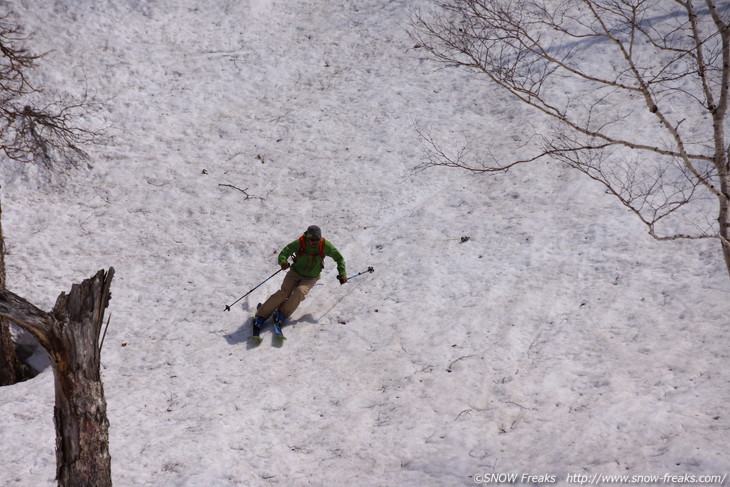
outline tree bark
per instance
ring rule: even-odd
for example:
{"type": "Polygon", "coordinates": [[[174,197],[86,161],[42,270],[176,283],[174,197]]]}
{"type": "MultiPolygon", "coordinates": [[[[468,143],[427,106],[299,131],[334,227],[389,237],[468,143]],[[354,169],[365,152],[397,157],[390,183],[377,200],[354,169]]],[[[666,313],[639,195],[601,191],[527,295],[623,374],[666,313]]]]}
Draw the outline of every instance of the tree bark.
{"type": "Polygon", "coordinates": [[[100,357],[99,340],[105,310],[111,297],[110,287],[115,269],[111,268],[107,271],[101,270],[94,276],[78,284],[73,285],[69,294],[61,293],[51,313],[45,312],[4,288],[0,289],[0,316],[5,317],[32,333],[49,354],[55,378],[55,403],[54,414],[57,450],[57,479],[59,487],[102,487],[111,486],[111,461],[108,444],[108,433],[109,425],[106,412],[106,404],[100,370],[100,357]]]}
{"type": "MultiPolygon", "coordinates": [[[[17,357],[14,343],[11,338],[9,321],[4,318],[0,317],[0,386],[10,385],[19,382],[22,378],[21,364],[17,357]]],[[[5,250],[4,237],[1,220],[2,214],[2,208],[0,203],[0,287],[6,288],[5,255],[5,250]]]]}
{"type": "Polygon", "coordinates": [[[7,320],[0,318],[0,386],[12,385],[20,381],[22,376],[20,362],[17,357],[14,343],[12,340],[10,332],[10,325],[7,320]]]}
{"type": "Polygon", "coordinates": [[[728,274],[730,274],[730,175],[725,174],[721,186],[723,196],[720,199],[720,208],[718,222],[722,249],[725,263],[728,274]]]}

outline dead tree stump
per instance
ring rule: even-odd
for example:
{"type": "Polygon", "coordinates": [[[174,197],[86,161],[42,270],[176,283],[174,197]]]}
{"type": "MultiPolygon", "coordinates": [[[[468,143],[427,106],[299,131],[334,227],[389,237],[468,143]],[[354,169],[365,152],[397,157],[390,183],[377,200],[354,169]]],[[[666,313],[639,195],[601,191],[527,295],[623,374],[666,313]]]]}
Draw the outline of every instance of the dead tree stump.
{"type": "Polygon", "coordinates": [[[109,452],[108,422],[106,410],[106,404],[100,370],[100,355],[99,340],[103,323],[104,312],[111,296],[110,287],[115,270],[111,268],[107,271],[101,270],[94,276],[78,284],[74,284],[69,294],[63,293],[59,296],[51,313],[44,312],[22,298],[4,289],[0,289],[0,316],[5,317],[32,333],[39,341],[50,357],[55,379],[55,403],[54,416],[56,432],[57,470],[58,487],[100,487],[111,486],[111,460],[109,452]]]}

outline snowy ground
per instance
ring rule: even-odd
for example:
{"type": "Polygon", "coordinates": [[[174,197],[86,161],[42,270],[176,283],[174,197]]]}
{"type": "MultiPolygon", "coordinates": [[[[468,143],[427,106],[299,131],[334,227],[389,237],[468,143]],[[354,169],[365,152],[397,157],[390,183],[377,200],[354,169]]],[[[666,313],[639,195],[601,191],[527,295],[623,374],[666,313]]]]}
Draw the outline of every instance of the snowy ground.
{"type": "MultiPolygon", "coordinates": [[[[109,417],[113,480],[117,486],[254,486],[287,485],[444,486],[471,485],[489,474],[545,474],[566,485],[570,474],[683,475],[729,475],[730,391],[728,307],[730,287],[717,242],[660,243],[598,187],[557,164],[531,166],[495,178],[444,171],[413,172],[422,156],[415,127],[431,131],[447,144],[460,145],[463,134],[478,135],[496,153],[509,154],[520,143],[523,109],[483,83],[426,63],[405,32],[412,9],[427,2],[313,0],[305,3],[268,0],[228,1],[15,0],[6,4],[34,34],[34,51],[50,51],[42,64],[42,84],[76,96],[87,90],[100,107],[89,122],[113,136],[106,145],[91,148],[95,168],[48,180],[33,169],[3,166],[2,197],[9,289],[50,311],[58,294],[104,267],[115,266],[111,320],[102,358],[109,417]],[[332,264],[296,314],[285,345],[278,348],[267,333],[259,349],[248,346],[251,310],[281,283],[279,275],[226,313],[223,308],[276,270],[276,252],[315,223],[346,257],[350,275],[373,266],[376,272],[339,286],[332,264]]],[[[32,381],[0,389],[0,485],[54,486],[53,374],[48,369],[32,381]]]]}

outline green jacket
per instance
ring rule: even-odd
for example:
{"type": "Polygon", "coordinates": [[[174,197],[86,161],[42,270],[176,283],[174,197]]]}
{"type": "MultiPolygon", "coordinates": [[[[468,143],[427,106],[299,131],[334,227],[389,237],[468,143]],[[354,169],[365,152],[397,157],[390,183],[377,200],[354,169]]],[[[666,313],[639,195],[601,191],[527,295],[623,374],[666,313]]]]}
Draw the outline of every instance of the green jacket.
{"type": "MultiPolygon", "coordinates": [[[[298,273],[306,277],[319,277],[323,266],[323,258],[319,254],[319,242],[313,244],[307,241],[304,252],[298,255],[295,261],[292,265],[292,269],[298,273]]],[[[325,257],[329,256],[337,262],[338,276],[346,276],[346,267],[344,258],[330,241],[326,240],[323,251],[325,257]]],[[[278,262],[280,265],[286,263],[289,257],[298,253],[300,249],[300,240],[298,239],[285,246],[278,256],[278,262]]]]}

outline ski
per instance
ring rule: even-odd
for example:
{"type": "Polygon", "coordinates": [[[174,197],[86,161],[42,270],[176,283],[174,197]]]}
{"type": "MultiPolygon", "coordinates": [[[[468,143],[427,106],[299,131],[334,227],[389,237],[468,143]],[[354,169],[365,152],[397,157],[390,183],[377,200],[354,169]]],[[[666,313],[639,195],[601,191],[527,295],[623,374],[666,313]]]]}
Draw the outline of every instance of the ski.
{"type": "Polygon", "coordinates": [[[287,339],[283,334],[281,330],[280,325],[276,324],[274,324],[274,328],[275,336],[278,338],[283,341],[287,339]]]}
{"type": "Polygon", "coordinates": [[[280,311],[276,310],[273,315],[274,320],[274,324],[273,326],[275,334],[282,341],[286,340],[286,338],[283,334],[281,328],[283,326],[284,316],[280,311]]]}

